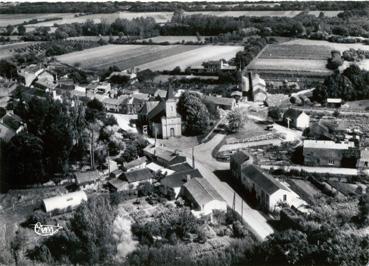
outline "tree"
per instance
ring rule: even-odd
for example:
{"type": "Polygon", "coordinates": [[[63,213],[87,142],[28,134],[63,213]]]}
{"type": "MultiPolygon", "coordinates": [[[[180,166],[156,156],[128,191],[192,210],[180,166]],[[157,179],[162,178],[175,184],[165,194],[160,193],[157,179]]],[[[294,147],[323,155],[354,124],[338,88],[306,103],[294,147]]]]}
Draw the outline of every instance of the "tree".
{"type": "Polygon", "coordinates": [[[190,93],[186,91],[180,97],[177,105],[178,113],[181,115],[184,122],[186,133],[191,135],[195,135],[203,133],[207,130],[209,123],[209,119],[210,115],[205,105],[201,100],[200,96],[196,94],[190,93]]]}
{"type": "Polygon", "coordinates": [[[235,110],[230,111],[227,116],[228,124],[228,130],[233,133],[238,132],[240,128],[242,128],[244,121],[242,114],[239,109],[235,109],[235,110]]]}
{"type": "Polygon", "coordinates": [[[358,214],[359,219],[363,224],[367,224],[368,223],[369,207],[369,195],[367,194],[365,194],[360,197],[358,205],[359,209],[359,216],[358,214]]]}
{"type": "Polygon", "coordinates": [[[6,60],[0,60],[0,76],[1,76],[5,77],[9,79],[14,79],[18,77],[17,72],[17,67],[13,64],[9,62],[6,60]]]}
{"type": "Polygon", "coordinates": [[[18,24],[17,29],[19,35],[24,35],[26,32],[26,27],[25,29],[24,25],[19,25],[18,24]]]}
{"type": "Polygon", "coordinates": [[[22,132],[11,139],[11,140],[8,144],[6,155],[7,159],[6,161],[8,181],[13,187],[22,187],[33,184],[40,183],[48,180],[45,178],[44,157],[44,143],[40,138],[30,133],[22,132]]]}
{"type": "Polygon", "coordinates": [[[7,35],[11,35],[13,32],[15,28],[13,25],[7,25],[6,28],[6,33],[7,35]]]}

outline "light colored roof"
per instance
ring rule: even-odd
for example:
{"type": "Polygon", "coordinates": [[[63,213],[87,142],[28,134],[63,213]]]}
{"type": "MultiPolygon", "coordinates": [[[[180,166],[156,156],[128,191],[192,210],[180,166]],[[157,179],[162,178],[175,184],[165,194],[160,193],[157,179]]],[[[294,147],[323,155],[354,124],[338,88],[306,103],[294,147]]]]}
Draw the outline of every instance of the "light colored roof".
{"type": "Polygon", "coordinates": [[[124,168],[129,169],[140,165],[147,162],[147,158],[144,156],[143,156],[129,162],[126,162],[123,164],[124,168]]]}
{"type": "Polygon", "coordinates": [[[94,182],[98,180],[100,177],[100,176],[97,170],[92,170],[94,171],[81,172],[77,172],[74,174],[77,182],[77,184],[82,184],[90,182],[94,182]]]}
{"type": "Polygon", "coordinates": [[[158,89],[157,89],[154,94],[154,97],[157,97],[158,96],[162,98],[166,98],[167,92],[166,90],[158,89]]]}
{"type": "Polygon", "coordinates": [[[327,103],[342,103],[342,99],[340,98],[327,98],[327,103]]]}
{"type": "Polygon", "coordinates": [[[330,149],[345,150],[350,148],[354,148],[355,146],[354,142],[342,142],[338,143],[333,141],[319,140],[304,140],[303,146],[305,147],[303,148],[320,149],[330,149]]]}
{"type": "Polygon", "coordinates": [[[78,192],[74,192],[62,195],[49,198],[43,200],[43,204],[46,212],[48,212],[52,211],[56,209],[65,209],[69,207],[75,207],[81,204],[83,200],[84,201],[88,200],[86,193],[83,191],[76,191],[78,192]]]}
{"type": "Polygon", "coordinates": [[[225,200],[221,197],[221,196],[209,182],[204,178],[192,178],[187,182],[183,185],[191,195],[192,197],[201,208],[206,204],[214,200],[223,201],[225,200]]]}
{"type": "Polygon", "coordinates": [[[175,173],[175,171],[161,166],[153,162],[152,162],[148,164],[147,163],[146,168],[147,168],[154,172],[162,171],[160,172],[163,174],[167,173],[165,174],[170,175],[174,173],[175,173]]]}
{"type": "Polygon", "coordinates": [[[232,98],[221,97],[209,96],[204,96],[204,100],[205,102],[212,103],[218,105],[223,105],[232,106],[234,104],[235,100],[232,98]]]}

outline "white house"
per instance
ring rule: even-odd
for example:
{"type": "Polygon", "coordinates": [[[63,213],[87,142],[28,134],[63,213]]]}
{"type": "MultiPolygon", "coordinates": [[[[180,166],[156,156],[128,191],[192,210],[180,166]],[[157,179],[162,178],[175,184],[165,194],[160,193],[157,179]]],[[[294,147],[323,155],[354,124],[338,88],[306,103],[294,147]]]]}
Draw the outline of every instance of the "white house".
{"type": "Polygon", "coordinates": [[[62,195],[49,198],[45,199],[42,200],[43,207],[46,212],[50,212],[54,210],[64,210],[68,208],[68,207],[73,208],[74,208],[80,205],[83,201],[87,201],[88,199],[86,193],[83,191],[76,191],[78,192],[74,192],[62,195]]]}
{"type": "Polygon", "coordinates": [[[296,194],[294,193],[288,188],[275,179],[270,175],[261,171],[257,166],[253,165],[246,165],[242,170],[241,177],[241,181],[250,196],[251,200],[255,202],[261,209],[268,211],[273,211],[278,209],[278,203],[284,203],[288,205],[292,205],[296,199],[296,194]]]}
{"type": "Polygon", "coordinates": [[[225,201],[210,183],[204,178],[192,178],[183,185],[181,191],[179,195],[186,199],[190,202],[193,209],[193,213],[198,216],[212,214],[213,210],[217,210],[226,211],[227,209],[227,204],[225,201]]]}
{"type": "Polygon", "coordinates": [[[284,113],[283,118],[283,120],[286,125],[290,128],[296,128],[302,130],[303,130],[309,127],[310,125],[310,116],[308,115],[304,112],[299,110],[293,109],[289,109],[284,113]]]}

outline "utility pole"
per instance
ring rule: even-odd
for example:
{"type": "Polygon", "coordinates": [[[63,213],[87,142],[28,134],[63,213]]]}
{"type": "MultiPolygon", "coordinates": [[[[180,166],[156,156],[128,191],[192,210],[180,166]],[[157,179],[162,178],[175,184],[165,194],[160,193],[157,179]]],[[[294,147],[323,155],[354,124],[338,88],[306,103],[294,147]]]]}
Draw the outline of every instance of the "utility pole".
{"type": "Polygon", "coordinates": [[[94,133],[92,128],[91,139],[90,153],[91,161],[91,169],[93,169],[94,171],[95,167],[94,154],[94,133]]]}
{"type": "Polygon", "coordinates": [[[233,202],[232,207],[232,208],[235,212],[236,206],[236,193],[234,192],[233,202]]]}
{"type": "Polygon", "coordinates": [[[291,118],[288,117],[286,118],[287,122],[288,128],[290,128],[290,124],[291,118]]]}
{"type": "Polygon", "coordinates": [[[195,160],[194,151],[194,147],[192,147],[192,166],[195,170],[195,160]]]}

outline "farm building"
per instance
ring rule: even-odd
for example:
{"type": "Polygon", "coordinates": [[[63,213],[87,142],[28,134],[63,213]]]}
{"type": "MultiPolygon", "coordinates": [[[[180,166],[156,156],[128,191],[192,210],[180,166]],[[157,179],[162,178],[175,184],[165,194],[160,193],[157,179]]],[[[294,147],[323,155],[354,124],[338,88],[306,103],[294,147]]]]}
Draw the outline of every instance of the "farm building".
{"type": "Polygon", "coordinates": [[[354,142],[344,141],[346,142],[339,142],[319,140],[304,140],[303,144],[303,148],[304,164],[310,166],[329,166],[340,167],[348,163],[353,160],[360,155],[357,155],[358,150],[355,146],[354,142]]]}
{"type": "Polygon", "coordinates": [[[147,182],[152,183],[152,178],[153,180],[154,176],[150,170],[146,168],[142,169],[139,169],[137,170],[124,173],[121,177],[123,180],[128,182],[130,188],[135,189],[139,184],[147,182]]]}
{"type": "Polygon", "coordinates": [[[291,206],[295,199],[295,194],[286,187],[270,175],[260,170],[257,166],[253,165],[247,165],[242,169],[241,180],[242,183],[245,187],[252,201],[258,205],[262,209],[268,211],[273,211],[277,209],[279,203],[285,203],[291,206]]]}
{"type": "Polygon", "coordinates": [[[156,106],[145,104],[142,108],[138,116],[140,123],[143,127],[147,129],[149,135],[166,139],[172,137],[178,137],[182,135],[182,121],[180,116],[177,112],[177,102],[174,96],[173,89],[169,87],[165,99],[161,99],[156,106]]]}
{"type": "Polygon", "coordinates": [[[283,117],[283,121],[288,127],[289,128],[296,128],[302,130],[309,127],[310,123],[310,116],[305,113],[305,112],[298,110],[290,108],[284,113],[283,117]]]}
{"type": "Polygon", "coordinates": [[[98,171],[97,170],[93,170],[91,171],[81,172],[77,172],[74,174],[76,182],[80,189],[85,190],[92,189],[96,189],[97,185],[97,181],[101,180],[100,179],[100,176],[98,171]]]}
{"type": "Polygon", "coordinates": [[[127,162],[123,163],[123,170],[128,172],[131,171],[132,171],[145,168],[147,163],[147,158],[144,156],[143,156],[129,162],[127,162]]]}
{"type": "Polygon", "coordinates": [[[193,178],[197,177],[201,178],[203,177],[200,172],[196,169],[189,169],[191,170],[186,170],[174,173],[165,177],[160,181],[162,185],[164,185],[174,189],[174,190],[176,197],[179,195],[182,185],[184,184],[193,178]]]}
{"type": "Polygon", "coordinates": [[[186,161],[186,157],[179,155],[175,152],[169,151],[162,148],[149,145],[144,150],[144,154],[149,158],[166,167],[170,167],[177,164],[185,163],[186,161]]]}
{"type": "Polygon", "coordinates": [[[223,198],[219,194],[211,184],[204,178],[192,178],[182,186],[182,188],[180,192],[180,196],[184,198],[190,202],[191,206],[194,210],[194,214],[199,216],[200,215],[207,215],[212,214],[213,210],[217,210],[226,211],[227,209],[227,204],[223,198]]]}
{"type": "Polygon", "coordinates": [[[43,207],[46,212],[50,212],[56,210],[64,210],[68,208],[74,208],[80,205],[83,201],[87,201],[88,199],[86,193],[83,191],[76,191],[78,192],[74,192],[62,195],[49,198],[45,199],[43,199],[42,203],[43,207]]]}
{"type": "Polygon", "coordinates": [[[205,95],[203,98],[203,100],[206,104],[214,106],[216,108],[220,108],[226,110],[232,110],[235,108],[236,102],[234,98],[230,98],[222,97],[211,96],[205,95]]]}

